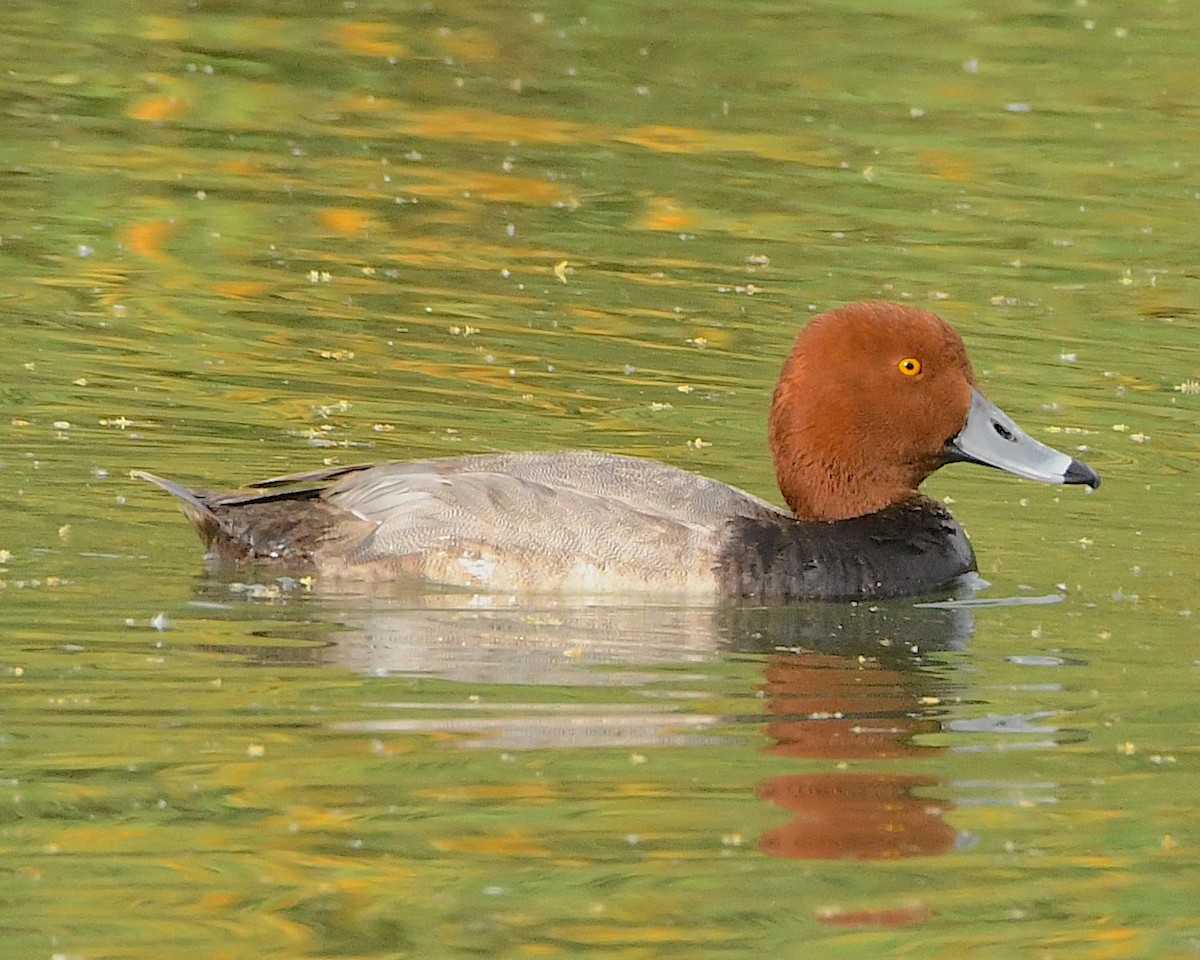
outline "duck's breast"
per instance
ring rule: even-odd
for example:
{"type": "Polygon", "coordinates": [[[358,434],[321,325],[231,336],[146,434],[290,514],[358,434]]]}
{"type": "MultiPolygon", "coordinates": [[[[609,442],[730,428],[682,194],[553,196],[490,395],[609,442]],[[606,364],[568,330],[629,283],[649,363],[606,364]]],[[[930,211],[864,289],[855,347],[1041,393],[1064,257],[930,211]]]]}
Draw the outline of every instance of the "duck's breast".
{"type": "Polygon", "coordinates": [[[841,521],[800,521],[791,516],[767,515],[732,519],[718,557],[719,592],[729,595],[798,600],[859,600],[930,594],[952,584],[956,579],[976,569],[974,554],[965,532],[941,505],[921,495],[873,513],[841,521]]]}

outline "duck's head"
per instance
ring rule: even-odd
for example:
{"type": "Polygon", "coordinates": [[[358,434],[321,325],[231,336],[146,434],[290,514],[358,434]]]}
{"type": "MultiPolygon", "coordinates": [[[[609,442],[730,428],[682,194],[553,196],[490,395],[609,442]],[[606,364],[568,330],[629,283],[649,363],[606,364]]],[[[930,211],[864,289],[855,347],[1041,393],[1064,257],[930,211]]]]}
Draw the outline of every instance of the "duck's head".
{"type": "Polygon", "coordinates": [[[965,461],[991,466],[1030,479],[1051,483],[1099,485],[1099,476],[1090,467],[1031,438],[979,391],[963,341],[951,326],[930,312],[887,302],[868,302],[837,308],[817,317],[801,332],[784,366],[771,404],[769,439],[781,492],[798,518],[813,520],[839,520],[867,514],[917,496],[917,488],[928,475],[947,462],[965,461]]]}

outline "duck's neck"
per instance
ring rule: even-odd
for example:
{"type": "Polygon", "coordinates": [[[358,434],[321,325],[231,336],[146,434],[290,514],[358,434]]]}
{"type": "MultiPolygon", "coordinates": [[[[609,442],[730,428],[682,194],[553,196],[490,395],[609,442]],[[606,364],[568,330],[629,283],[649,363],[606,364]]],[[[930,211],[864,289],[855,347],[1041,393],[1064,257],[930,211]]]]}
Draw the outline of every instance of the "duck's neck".
{"type": "Polygon", "coordinates": [[[918,485],[931,470],[925,470],[879,458],[851,437],[839,443],[831,443],[827,431],[823,430],[819,441],[807,439],[804,431],[793,426],[789,429],[771,431],[771,448],[779,487],[784,499],[798,519],[813,521],[839,521],[876,513],[892,505],[919,498],[918,485]]]}
{"type": "Polygon", "coordinates": [[[913,453],[903,446],[903,439],[864,429],[861,419],[874,411],[817,396],[800,386],[797,357],[790,358],[774,395],[767,433],[780,491],[799,520],[838,521],[871,514],[919,496],[918,486],[939,464],[935,459],[928,462],[913,459],[913,453]]]}

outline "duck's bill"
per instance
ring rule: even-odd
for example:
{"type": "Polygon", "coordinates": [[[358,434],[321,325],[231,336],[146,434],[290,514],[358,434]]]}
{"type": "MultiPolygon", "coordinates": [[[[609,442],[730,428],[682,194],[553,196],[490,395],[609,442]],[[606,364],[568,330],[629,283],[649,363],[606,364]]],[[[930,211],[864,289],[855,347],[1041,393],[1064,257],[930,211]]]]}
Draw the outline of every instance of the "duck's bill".
{"type": "Polygon", "coordinates": [[[1027,479],[1053,484],[1085,484],[1094,489],[1100,485],[1100,477],[1091,467],[1030,437],[1003,412],[976,389],[972,388],[971,402],[966,423],[960,433],[948,442],[945,449],[946,462],[971,462],[1003,470],[1027,479]]]}

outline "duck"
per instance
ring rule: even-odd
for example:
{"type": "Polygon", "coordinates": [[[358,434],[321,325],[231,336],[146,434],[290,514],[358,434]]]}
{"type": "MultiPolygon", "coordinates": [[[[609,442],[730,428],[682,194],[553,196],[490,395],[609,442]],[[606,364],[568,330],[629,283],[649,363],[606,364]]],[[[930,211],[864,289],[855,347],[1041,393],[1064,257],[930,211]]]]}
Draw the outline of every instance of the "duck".
{"type": "Polygon", "coordinates": [[[944,505],[920,493],[920,483],[941,466],[961,462],[983,465],[1038,482],[1099,487],[1100,477],[1092,467],[1029,436],[981,391],[962,339],[949,322],[911,305],[874,301],[836,307],[814,318],[801,330],[781,370],[769,408],[767,439],[785,509],[726,483],[656,461],[602,452],[500,453],[344,466],[262,480],[236,492],[201,492],[145,471],[132,472],[174,496],[214,562],[277,567],[334,581],[399,581],[485,593],[658,594],[725,599],[854,601],[928,595],[946,589],[977,570],[972,543],[944,505]]]}

